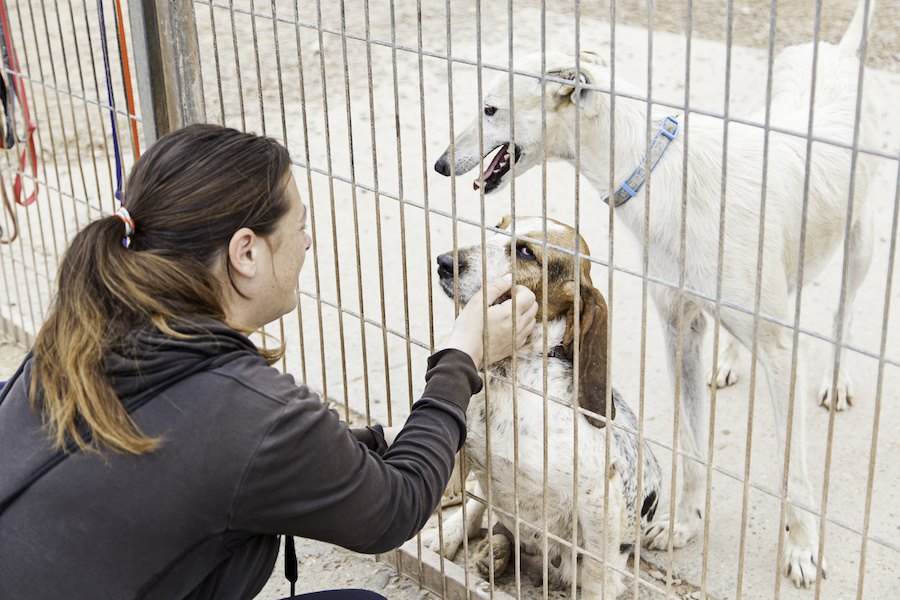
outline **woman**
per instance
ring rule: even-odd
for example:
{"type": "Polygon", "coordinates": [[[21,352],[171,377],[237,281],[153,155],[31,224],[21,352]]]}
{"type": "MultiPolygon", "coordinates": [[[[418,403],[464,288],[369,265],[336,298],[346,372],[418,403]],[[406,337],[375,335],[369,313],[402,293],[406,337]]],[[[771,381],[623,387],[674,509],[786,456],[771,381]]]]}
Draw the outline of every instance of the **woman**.
{"type": "MultiPolygon", "coordinates": [[[[245,335],[296,308],[298,277],[311,241],[306,232],[306,211],[291,175],[288,151],[272,140],[216,126],[195,125],[162,137],[133,167],[120,213],[92,222],[74,238],[60,266],[57,297],[28,357],[0,396],[0,598],[251,598],[263,587],[273,569],[280,534],[305,536],[370,554],[390,550],[418,532],[436,506],[465,435],[465,410],[471,395],[481,388],[480,365],[509,355],[533,329],[536,304],[530,291],[518,291],[515,320],[508,302],[487,308],[489,356],[484,357],[481,298],[462,310],[445,347],[429,359],[425,390],[389,450],[378,426],[352,432],[307,387],[269,366],[281,353],[257,349],[245,335]]],[[[490,281],[486,294],[489,305],[510,289],[510,281],[490,281]]]]}

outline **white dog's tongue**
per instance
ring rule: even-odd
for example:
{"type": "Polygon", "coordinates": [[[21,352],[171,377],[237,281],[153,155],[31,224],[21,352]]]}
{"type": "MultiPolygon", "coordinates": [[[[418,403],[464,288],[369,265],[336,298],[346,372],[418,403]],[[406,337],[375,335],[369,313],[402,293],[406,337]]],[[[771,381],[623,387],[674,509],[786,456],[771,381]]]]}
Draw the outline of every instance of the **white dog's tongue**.
{"type": "Polygon", "coordinates": [[[493,174],[501,172],[502,167],[506,166],[507,160],[507,153],[509,148],[509,144],[504,144],[499,149],[490,164],[482,175],[481,178],[473,182],[473,189],[478,191],[481,182],[486,182],[493,174]]]}

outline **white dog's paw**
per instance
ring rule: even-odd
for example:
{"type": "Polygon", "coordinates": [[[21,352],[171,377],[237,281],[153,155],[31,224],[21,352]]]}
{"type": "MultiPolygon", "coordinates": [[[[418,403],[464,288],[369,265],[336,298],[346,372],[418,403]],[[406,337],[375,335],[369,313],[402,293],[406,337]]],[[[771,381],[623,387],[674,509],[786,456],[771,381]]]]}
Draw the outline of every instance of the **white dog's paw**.
{"type": "Polygon", "coordinates": [[[709,371],[707,377],[707,383],[710,387],[714,385],[718,388],[724,388],[738,383],[738,375],[736,363],[726,360],[720,359],[717,366],[717,372],[715,378],[712,370],[709,371]]]}
{"type": "Polygon", "coordinates": [[[599,579],[587,581],[583,573],[580,577],[581,592],[579,596],[580,600],[591,600],[607,598],[612,599],[616,599],[623,595],[628,589],[622,575],[607,568],[605,579],[602,588],[599,579]]]}
{"type": "MultiPolygon", "coordinates": [[[[659,518],[645,529],[642,537],[644,546],[650,549],[661,550],[667,550],[669,541],[669,518],[664,516],[659,518]]],[[[678,548],[682,547],[695,537],[700,530],[701,518],[694,516],[684,519],[676,519],[672,536],[673,547],[678,548]]]]}
{"type": "Polygon", "coordinates": [[[829,410],[833,403],[836,411],[842,411],[848,409],[853,403],[852,379],[844,372],[839,373],[836,389],[836,395],[832,395],[833,372],[830,368],[824,377],[823,377],[818,396],[819,405],[829,410]]]}
{"type": "Polygon", "coordinates": [[[440,530],[436,527],[431,528],[422,532],[421,537],[423,546],[432,551],[440,554],[450,561],[456,554],[462,542],[462,537],[454,529],[453,524],[449,522],[444,524],[443,533],[443,545],[439,536],[440,530]]]}
{"type": "Polygon", "coordinates": [[[817,544],[809,544],[803,545],[795,543],[789,534],[786,542],[784,558],[784,574],[798,587],[807,588],[814,584],[820,567],[823,579],[827,577],[825,559],[817,560],[817,544]]]}

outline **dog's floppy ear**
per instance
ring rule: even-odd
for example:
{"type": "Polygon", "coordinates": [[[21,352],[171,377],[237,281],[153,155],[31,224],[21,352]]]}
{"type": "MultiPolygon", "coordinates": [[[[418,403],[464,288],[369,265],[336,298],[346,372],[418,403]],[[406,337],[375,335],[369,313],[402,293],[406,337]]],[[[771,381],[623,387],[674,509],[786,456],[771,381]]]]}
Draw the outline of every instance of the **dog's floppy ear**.
{"type": "MultiPolygon", "coordinates": [[[[589,283],[582,281],[580,292],[580,311],[578,355],[579,370],[578,403],[580,407],[601,415],[608,420],[615,419],[615,407],[611,403],[609,415],[606,410],[607,368],[607,343],[608,309],[604,298],[600,292],[589,283]]],[[[575,319],[574,296],[574,281],[569,289],[572,300],[567,316],[563,343],[566,355],[574,361],[574,331],[575,319]]],[[[605,422],[592,417],[586,417],[593,426],[600,428],[605,427],[605,422]]]]}

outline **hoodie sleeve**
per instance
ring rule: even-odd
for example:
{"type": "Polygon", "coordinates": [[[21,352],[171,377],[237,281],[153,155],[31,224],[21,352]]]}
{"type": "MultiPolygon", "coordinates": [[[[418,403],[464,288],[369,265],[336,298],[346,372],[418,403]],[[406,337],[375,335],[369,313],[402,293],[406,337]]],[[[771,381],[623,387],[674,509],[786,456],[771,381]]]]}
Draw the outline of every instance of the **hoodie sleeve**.
{"type": "Polygon", "coordinates": [[[481,389],[482,382],[468,354],[452,349],[438,352],[429,359],[425,390],[395,441],[382,457],[373,451],[341,422],[336,412],[329,409],[315,397],[288,402],[263,439],[247,469],[235,501],[231,519],[231,530],[254,533],[289,534],[334,543],[359,552],[376,553],[396,548],[419,531],[433,512],[451,475],[455,454],[465,440],[465,410],[472,395],[481,389]]]}

